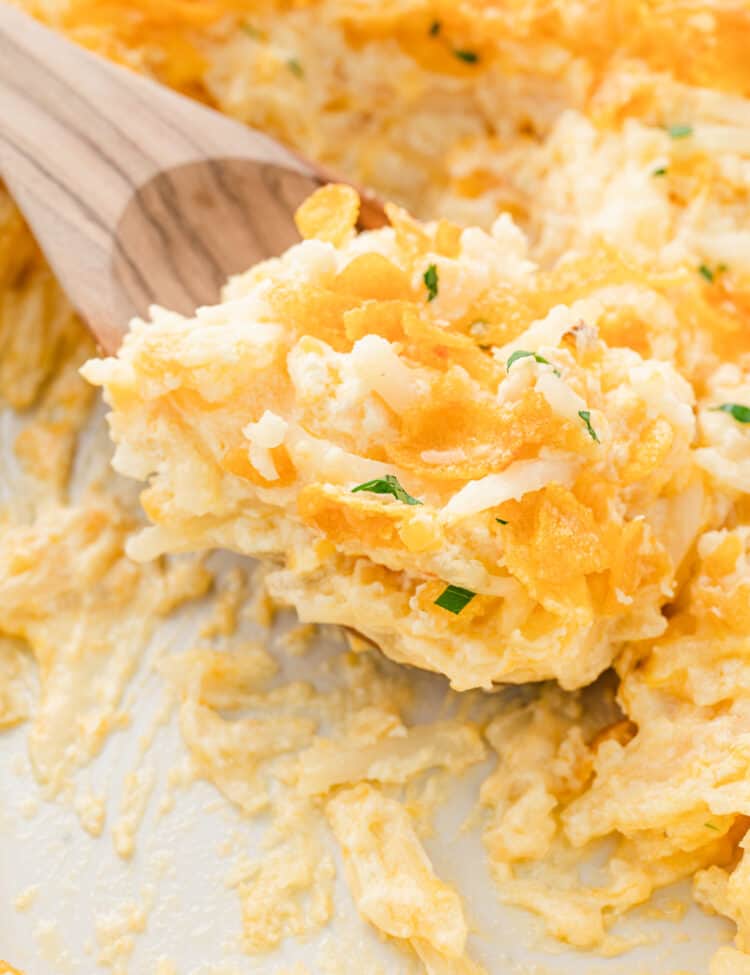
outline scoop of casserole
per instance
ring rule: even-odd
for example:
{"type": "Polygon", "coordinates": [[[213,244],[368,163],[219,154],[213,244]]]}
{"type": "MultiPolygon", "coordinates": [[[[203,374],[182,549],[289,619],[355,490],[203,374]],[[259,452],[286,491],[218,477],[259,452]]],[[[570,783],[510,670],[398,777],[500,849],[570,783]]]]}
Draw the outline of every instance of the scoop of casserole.
{"type": "Polygon", "coordinates": [[[671,365],[605,341],[634,290],[680,288],[680,271],[659,276],[602,250],[542,271],[526,258],[524,236],[505,215],[487,232],[440,222],[422,224],[391,207],[389,228],[357,234],[358,197],[349,187],[329,186],[312,195],[297,214],[305,241],[229,282],[221,305],[199,309],[191,319],[154,307],[151,322],[136,321],[116,358],[92,360],[82,370],[91,383],[105,387],[118,472],[149,482],[141,501],[152,524],[130,542],[130,556],[149,560],[167,552],[223,547],[273,561],[272,594],[294,606],[303,620],[346,624],[376,643],[389,657],[446,674],[457,689],[554,678],[568,689],[588,684],[610,664],[626,641],[657,637],[666,626],[661,607],[669,600],[680,564],[706,520],[703,470],[694,460],[693,390],[671,365]]]}

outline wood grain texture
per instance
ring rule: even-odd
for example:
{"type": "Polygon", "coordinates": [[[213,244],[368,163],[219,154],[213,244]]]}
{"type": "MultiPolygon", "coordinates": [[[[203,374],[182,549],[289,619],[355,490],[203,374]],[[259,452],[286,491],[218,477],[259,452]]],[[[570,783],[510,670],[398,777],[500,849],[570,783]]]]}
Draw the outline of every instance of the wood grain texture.
{"type": "MultiPolygon", "coordinates": [[[[71,300],[108,351],[116,350],[133,315],[144,315],[153,302],[189,314],[196,306],[216,301],[225,278],[285,249],[298,238],[292,213],[306,195],[331,177],[271,138],[79,48],[0,1],[0,174],[16,199],[71,300]]],[[[366,196],[363,207],[363,224],[376,227],[385,221],[379,201],[366,196]]]]}

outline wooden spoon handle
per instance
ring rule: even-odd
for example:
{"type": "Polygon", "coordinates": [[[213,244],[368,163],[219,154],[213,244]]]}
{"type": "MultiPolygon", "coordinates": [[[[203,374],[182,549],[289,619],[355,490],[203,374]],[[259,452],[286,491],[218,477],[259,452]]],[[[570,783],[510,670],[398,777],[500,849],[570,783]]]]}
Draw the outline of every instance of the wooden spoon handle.
{"type": "MultiPolygon", "coordinates": [[[[118,275],[128,263],[134,279],[141,277],[142,261],[123,258],[118,226],[143,188],[159,179],[165,184],[178,219],[180,207],[189,205],[162,175],[222,158],[248,160],[292,177],[294,200],[275,199],[276,212],[285,211],[287,223],[302,196],[324,180],[312,166],[268,137],[82,49],[37,23],[30,17],[0,0],[0,173],[27,218],[68,294],[107,346],[116,345],[124,319],[145,311],[144,299],[134,302],[112,278],[113,254],[118,275]]],[[[191,298],[187,294],[178,305],[186,310],[191,298]]],[[[169,289],[158,300],[168,302],[171,296],[169,289]]],[[[254,251],[254,260],[271,255],[254,251]]],[[[160,226],[153,229],[165,239],[160,226]]],[[[218,297],[213,281],[211,295],[218,297]]]]}
{"type": "Polygon", "coordinates": [[[0,168],[40,191],[45,184],[54,183],[56,204],[60,187],[87,186],[87,199],[78,203],[76,209],[92,211],[111,224],[135,190],[158,172],[205,158],[240,156],[310,174],[314,168],[264,134],[249,129],[166,88],[77,47],[3,1],[0,5],[0,168]]]}
{"type": "Polygon", "coordinates": [[[83,224],[92,236],[100,235],[102,223],[110,227],[132,192],[132,180],[147,176],[152,167],[144,152],[135,141],[126,140],[117,127],[115,103],[110,105],[107,88],[108,74],[98,62],[76,56],[74,65],[69,62],[70,45],[34,23],[30,18],[4,3],[0,5],[0,171],[21,203],[27,194],[54,207],[60,219],[83,224]],[[114,151],[105,150],[101,141],[102,130],[106,131],[114,151]],[[111,108],[111,118],[105,117],[104,108],[111,108]]]}
{"type": "MultiPolygon", "coordinates": [[[[301,201],[329,175],[268,137],[74,45],[0,0],[0,174],[17,200],[68,295],[107,349],[116,349],[131,318],[156,302],[188,314],[198,305],[216,301],[226,277],[279,253],[298,239],[292,216],[301,201]]],[[[360,225],[380,226],[385,216],[377,199],[364,195],[360,225]]]]}

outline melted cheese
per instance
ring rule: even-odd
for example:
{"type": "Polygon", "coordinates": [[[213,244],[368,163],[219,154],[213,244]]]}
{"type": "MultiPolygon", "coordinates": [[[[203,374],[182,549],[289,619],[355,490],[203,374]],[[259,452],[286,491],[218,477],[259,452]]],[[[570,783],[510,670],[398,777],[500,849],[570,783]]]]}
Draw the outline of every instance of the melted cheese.
{"type": "Polygon", "coordinates": [[[436,877],[405,810],[396,802],[385,797],[369,785],[360,785],[353,789],[342,791],[327,803],[327,813],[334,831],[341,845],[350,885],[360,913],[387,935],[417,943],[421,941],[448,958],[461,959],[466,948],[467,928],[458,894],[436,877]]]}

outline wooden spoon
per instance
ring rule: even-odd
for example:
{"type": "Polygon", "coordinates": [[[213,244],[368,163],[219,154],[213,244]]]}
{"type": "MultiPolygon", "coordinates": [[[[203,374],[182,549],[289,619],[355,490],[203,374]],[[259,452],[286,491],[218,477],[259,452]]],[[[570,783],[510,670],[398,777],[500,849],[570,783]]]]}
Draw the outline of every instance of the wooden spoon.
{"type": "MultiPolygon", "coordinates": [[[[0,0],[0,173],[28,221],[59,280],[105,350],[116,351],[131,319],[156,303],[189,315],[199,305],[215,303],[227,277],[280,252],[299,239],[293,220],[294,209],[314,189],[331,179],[323,170],[266,136],[74,45],[0,0]]],[[[361,226],[380,226],[384,221],[382,207],[374,197],[363,195],[361,226]]]]}

